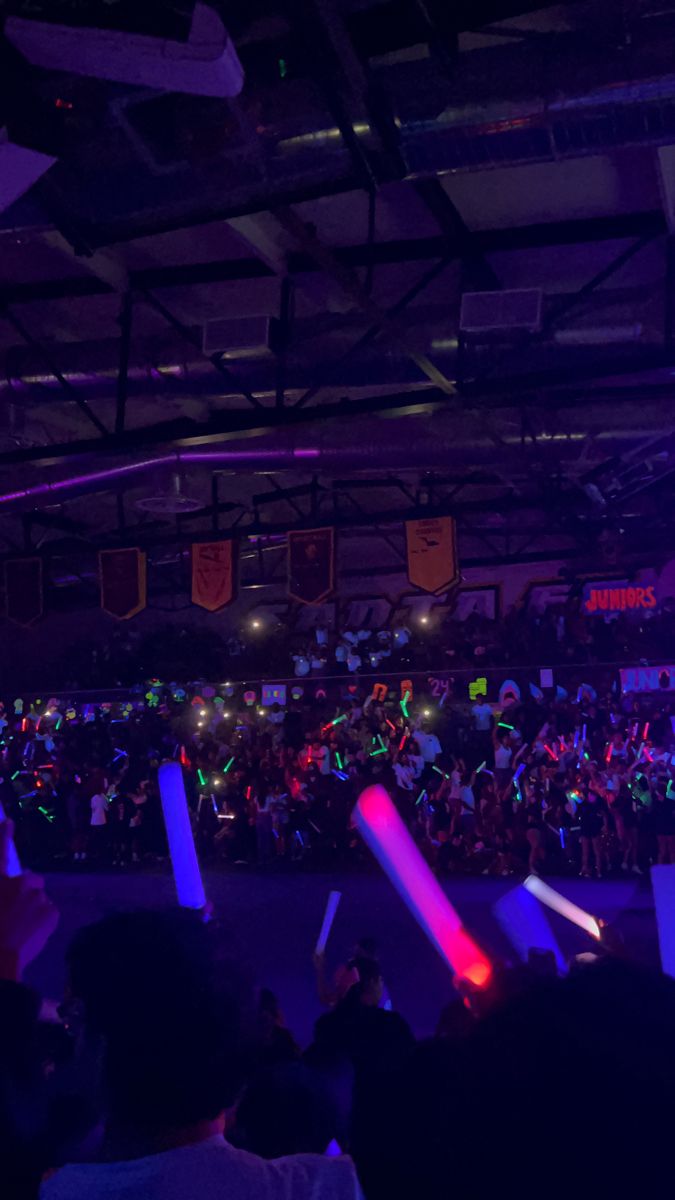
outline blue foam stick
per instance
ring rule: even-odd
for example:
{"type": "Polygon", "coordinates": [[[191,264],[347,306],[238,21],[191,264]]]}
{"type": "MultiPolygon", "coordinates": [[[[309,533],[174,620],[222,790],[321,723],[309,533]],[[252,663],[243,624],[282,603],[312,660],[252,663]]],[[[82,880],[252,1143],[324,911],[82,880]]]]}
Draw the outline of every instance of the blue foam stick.
{"type": "Polygon", "coordinates": [[[651,875],[662,968],[665,974],[675,977],[675,864],[651,866],[651,875]]]}
{"type": "Polygon", "coordinates": [[[505,894],[493,907],[494,915],[520,958],[527,962],[530,949],[553,952],[559,972],[564,973],[567,969],[567,964],[540,902],[523,887],[519,886],[505,894]]]}
{"type": "Polygon", "coordinates": [[[175,762],[166,762],[159,768],[159,787],[178,900],[182,907],[201,910],[207,903],[200,872],[190,821],[181,766],[175,762]]]}

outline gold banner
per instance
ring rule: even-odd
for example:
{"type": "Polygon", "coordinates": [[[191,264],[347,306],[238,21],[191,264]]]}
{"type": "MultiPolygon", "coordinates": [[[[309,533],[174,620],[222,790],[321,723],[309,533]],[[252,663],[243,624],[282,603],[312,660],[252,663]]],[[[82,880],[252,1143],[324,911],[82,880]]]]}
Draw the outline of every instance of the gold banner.
{"type": "Polygon", "coordinates": [[[213,613],[229,604],[234,599],[233,553],[233,544],[232,539],[206,543],[196,543],[192,545],[192,602],[213,613]]]}
{"type": "Polygon", "coordinates": [[[434,517],[405,522],[408,571],[408,578],[412,586],[433,594],[444,591],[458,581],[459,573],[456,544],[456,531],[454,517],[434,517]]]}

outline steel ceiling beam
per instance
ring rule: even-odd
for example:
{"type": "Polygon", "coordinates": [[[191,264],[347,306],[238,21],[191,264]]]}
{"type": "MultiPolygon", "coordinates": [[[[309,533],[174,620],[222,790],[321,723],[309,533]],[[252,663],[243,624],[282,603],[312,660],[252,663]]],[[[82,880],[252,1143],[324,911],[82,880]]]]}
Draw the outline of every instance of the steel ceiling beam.
{"type": "MultiPolygon", "coordinates": [[[[614,241],[667,233],[664,212],[656,211],[547,222],[508,229],[471,231],[472,245],[481,254],[524,251],[532,249],[614,241]]],[[[272,277],[275,273],[271,266],[257,257],[249,256],[243,258],[145,268],[129,272],[129,285],[135,290],[158,290],[171,287],[187,287],[272,277]]],[[[445,258],[450,253],[452,258],[460,258],[462,250],[462,239],[442,235],[333,248],[332,253],[342,265],[352,268],[389,265],[445,258]]],[[[39,302],[113,294],[116,289],[102,279],[87,275],[0,286],[0,305],[39,302]]],[[[291,275],[317,273],[320,269],[309,254],[297,251],[290,254],[286,262],[291,275]]],[[[199,225],[190,223],[189,228],[199,229],[199,225]]]]}

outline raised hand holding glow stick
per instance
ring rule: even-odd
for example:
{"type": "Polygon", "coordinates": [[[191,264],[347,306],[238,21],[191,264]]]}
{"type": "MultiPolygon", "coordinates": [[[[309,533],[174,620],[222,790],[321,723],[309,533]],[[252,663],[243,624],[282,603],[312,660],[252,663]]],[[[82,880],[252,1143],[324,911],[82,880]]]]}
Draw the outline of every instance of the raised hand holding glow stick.
{"type": "Polygon", "coordinates": [[[385,789],[375,784],[361,793],[354,812],[356,826],[383,869],[430,940],[454,972],[477,987],[486,987],[493,976],[490,962],[461,926],[461,920],[419,851],[385,789]]]}
{"type": "Polygon", "coordinates": [[[329,895],[320,932],[315,949],[315,954],[322,954],[325,950],[326,945],[341,898],[341,892],[337,891],[331,891],[329,895]]]}
{"type": "Polygon", "coordinates": [[[190,821],[181,766],[174,762],[166,762],[159,768],[159,788],[178,901],[183,908],[202,909],[207,903],[200,872],[190,821]]]}

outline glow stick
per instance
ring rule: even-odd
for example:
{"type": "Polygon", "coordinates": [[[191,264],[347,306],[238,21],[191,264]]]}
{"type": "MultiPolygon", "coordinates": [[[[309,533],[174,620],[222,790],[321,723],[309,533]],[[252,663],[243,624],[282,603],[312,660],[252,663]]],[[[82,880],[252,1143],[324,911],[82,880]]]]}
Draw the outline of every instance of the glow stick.
{"type": "Polygon", "coordinates": [[[343,767],[343,763],[340,755],[337,751],[335,754],[336,763],[338,768],[342,771],[343,767]]]}
{"type": "Polygon", "coordinates": [[[481,773],[485,770],[486,764],[486,760],[484,760],[479,766],[476,770],[476,774],[480,774],[481,773]]]}
{"type": "Polygon", "coordinates": [[[580,735],[578,728],[575,732],[573,748],[575,751],[578,747],[580,735]]]}
{"type": "Polygon", "coordinates": [[[159,767],[159,788],[178,901],[182,907],[197,909],[205,908],[206,900],[190,822],[182,771],[178,763],[168,762],[159,767]]]}
{"type": "Polygon", "coordinates": [[[410,692],[406,690],[404,697],[400,702],[400,706],[404,716],[407,720],[409,717],[409,713],[407,707],[407,703],[410,697],[410,692]]]}
{"type": "Polygon", "coordinates": [[[315,954],[321,954],[324,952],[331,929],[341,898],[341,892],[337,891],[330,891],[319,935],[315,949],[315,954]]]}
{"type": "MultiPolygon", "coordinates": [[[[22,875],[22,869],[14,841],[13,837],[9,837],[7,843],[7,852],[6,875],[9,879],[22,875]]],[[[0,802],[0,825],[7,820],[1,800],[0,802]]]]}
{"type": "Polygon", "coordinates": [[[525,763],[521,763],[518,767],[514,775],[514,783],[520,778],[521,774],[525,771],[526,767],[525,763]]]}
{"type": "Polygon", "coordinates": [[[508,730],[513,731],[515,727],[502,721],[498,722],[498,727],[507,729],[508,730]]]}
{"type": "Polygon", "coordinates": [[[372,757],[387,753],[387,749],[388,748],[384,747],[371,752],[369,756],[372,757]]]}
{"type": "Polygon", "coordinates": [[[199,781],[201,786],[206,786],[206,779],[201,770],[202,769],[198,769],[197,773],[199,781]]]}
{"type": "Polygon", "coordinates": [[[396,727],[395,726],[389,719],[385,719],[387,724],[391,729],[394,733],[396,731],[396,727]]]}
{"type": "Polygon", "coordinates": [[[492,976],[492,968],[488,959],[464,930],[459,917],[413,840],[386,791],[376,784],[361,793],[354,812],[356,825],[371,850],[419,924],[437,950],[456,974],[479,988],[487,986],[492,976]]]}
{"type": "Polygon", "coordinates": [[[559,761],[557,754],[554,752],[548,744],[545,744],[544,748],[555,762],[559,761]]]}
{"type": "Polygon", "coordinates": [[[652,865],[651,875],[662,969],[668,975],[675,976],[675,865],[652,865]]]}
{"type": "Polygon", "coordinates": [[[417,807],[426,795],[426,789],[423,789],[419,795],[415,803],[417,807]]]}
{"type": "Polygon", "coordinates": [[[584,724],[582,730],[582,741],[585,743],[587,739],[587,726],[588,725],[584,724]]]}
{"type": "Polygon", "coordinates": [[[408,736],[408,734],[404,734],[402,738],[398,747],[398,751],[401,752],[403,749],[407,740],[408,736]]]}
{"type": "Polygon", "coordinates": [[[523,882],[523,887],[538,899],[541,903],[555,911],[597,939],[601,936],[599,923],[595,918],[549,886],[537,876],[531,875],[523,882]]]}
{"type": "Polygon", "coordinates": [[[644,741],[646,741],[648,736],[650,726],[650,722],[646,722],[643,732],[642,739],[644,741]]]}
{"type": "Polygon", "coordinates": [[[613,748],[611,742],[609,742],[606,748],[605,757],[606,764],[609,765],[611,761],[613,748]]]}
{"type": "Polygon", "coordinates": [[[566,972],[567,964],[557,941],[541,906],[531,893],[520,886],[502,896],[493,907],[493,913],[521,960],[527,962],[531,948],[553,952],[558,969],[562,973],[566,972]]]}
{"type": "Polygon", "coordinates": [[[228,773],[232,766],[235,760],[235,756],[232,756],[223,768],[223,773],[228,773]]]}

